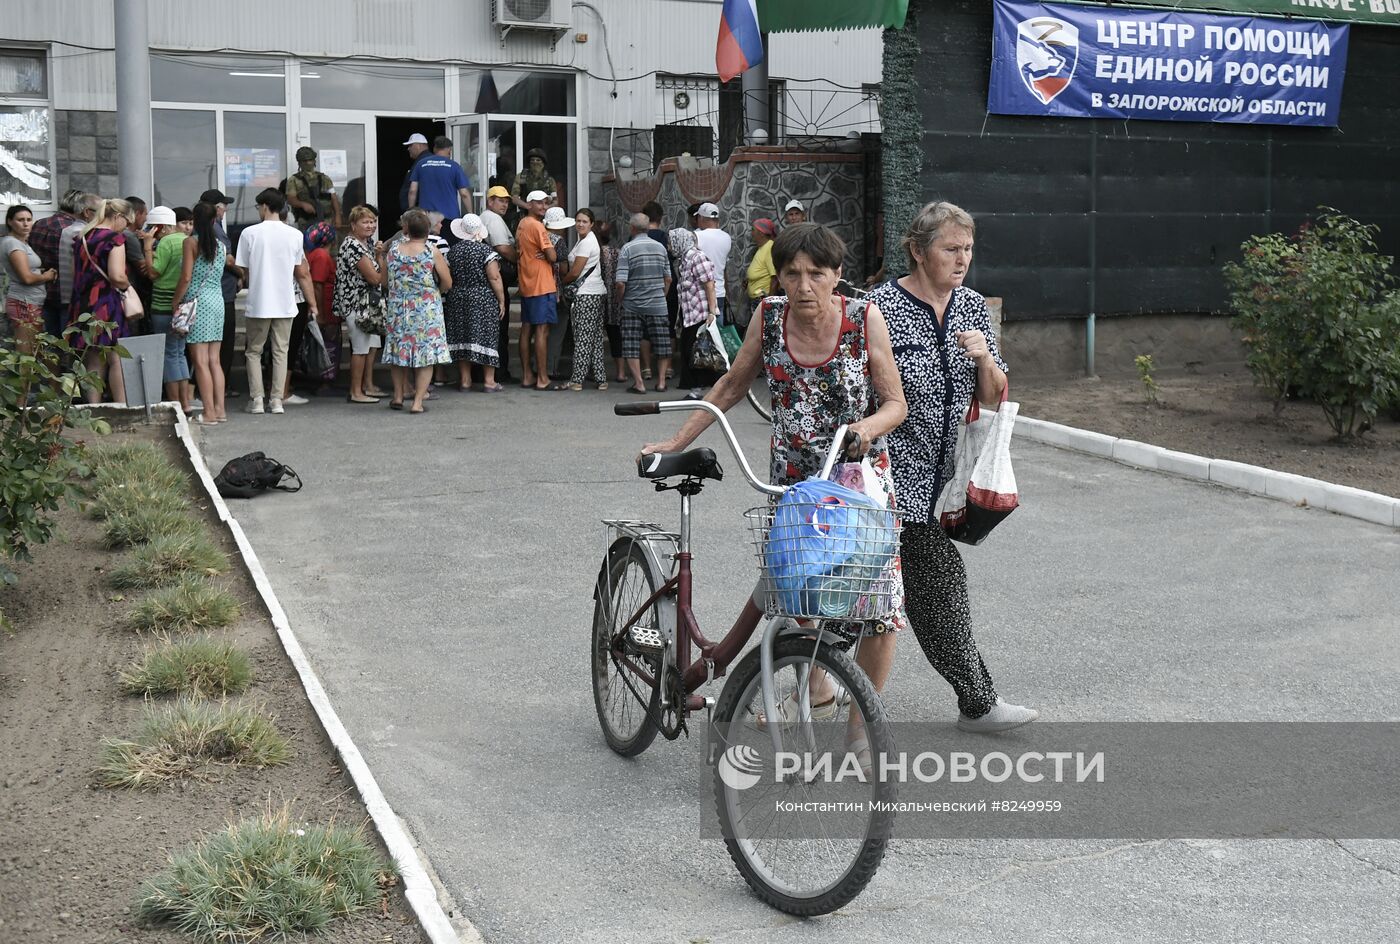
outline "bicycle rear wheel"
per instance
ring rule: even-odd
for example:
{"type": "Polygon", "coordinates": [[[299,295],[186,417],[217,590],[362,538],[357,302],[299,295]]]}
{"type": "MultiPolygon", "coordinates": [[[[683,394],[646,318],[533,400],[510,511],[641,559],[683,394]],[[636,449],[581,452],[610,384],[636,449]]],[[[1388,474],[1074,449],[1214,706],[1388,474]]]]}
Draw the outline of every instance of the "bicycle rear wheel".
{"type": "Polygon", "coordinates": [[[653,645],[637,645],[665,638],[660,601],[652,605],[625,634],[624,626],[662,584],[643,550],[633,541],[624,539],[614,542],[602,567],[595,593],[595,605],[591,638],[591,666],[595,707],[608,746],[621,756],[633,756],[645,750],[656,738],[662,649],[653,645]]]}
{"type": "Polygon", "coordinates": [[[717,742],[714,787],[719,824],[732,860],[755,893],[773,908],[801,917],[828,913],[850,902],[866,887],[881,863],[893,825],[894,809],[880,807],[895,802],[896,784],[879,781],[878,758],[894,751],[883,705],[869,680],[848,655],[814,639],[788,637],[774,645],[774,679],[779,705],[806,685],[812,668],[820,668],[849,691],[849,700],[812,710],[821,720],[804,722],[796,710],[778,721],[785,758],[819,759],[830,753],[832,773],[851,770],[852,742],[853,735],[864,734],[877,776],[829,780],[804,770],[779,776],[769,723],[764,717],[759,650],[753,650],[737,665],[713,712],[717,742]],[[831,817],[810,811],[813,803],[843,803],[831,817]],[[797,816],[784,805],[803,804],[797,816]]]}

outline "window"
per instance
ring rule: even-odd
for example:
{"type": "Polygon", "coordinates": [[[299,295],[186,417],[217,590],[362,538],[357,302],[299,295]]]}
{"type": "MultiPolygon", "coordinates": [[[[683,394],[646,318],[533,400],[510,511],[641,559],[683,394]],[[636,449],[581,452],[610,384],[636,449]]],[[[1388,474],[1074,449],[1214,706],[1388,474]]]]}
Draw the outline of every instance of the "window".
{"type": "Polygon", "coordinates": [[[22,203],[51,207],[55,202],[52,179],[51,107],[48,98],[47,68],[44,53],[37,51],[0,49],[0,204],[22,203]]]}
{"type": "Polygon", "coordinates": [[[216,116],[213,111],[163,109],[155,108],[152,112],[154,199],[156,205],[193,207],[202,191],[219,186],[217,157],[216,116]]]}
{"type": "Polygon", "coordinates": [[[445,87],[444,70],[440,68],[398,66],[375,62],[342,62],[327,64],[303,62],[301,66],[300,84],[303,107],[375,110],[440,114],[445,110],[445,87]]]}
{"type": "Polygon", "coordinates": [[[285,64],[283,59],[248,56],[182,56],[167,54],[153,54],[151,58],[151,92],[153,101],[279,106],[286,105],[285,64]]]}
{"type": "Polygon", "coordinates": [[[507,69],[475,70],[463,69],[460,75],[460,102],[463,110],[472,113],[511,114],[567,117],[576,115],[575,81],[573,73],[533,72],[507,69]]]}
{"type": "Polygon", "coordinates": [[[265,188],[276,187],[294,170],[285,153],[286,139],[285,115],[274,112],[244,112],[226,111],[223,115],[223,156],[225,177],[224,192],[236,200],[228,209],[227,220],[229,224],[253,223],[259,221],[255,198],[265,188]]]}

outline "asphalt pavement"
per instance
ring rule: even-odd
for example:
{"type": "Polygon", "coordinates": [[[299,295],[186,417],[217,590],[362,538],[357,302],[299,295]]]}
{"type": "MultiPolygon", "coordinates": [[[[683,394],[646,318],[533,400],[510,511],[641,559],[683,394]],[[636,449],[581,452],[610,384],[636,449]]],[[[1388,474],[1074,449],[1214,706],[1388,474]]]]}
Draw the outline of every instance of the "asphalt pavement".
{"type": "MultiPolygon", "coordinates": [[[[750,895],[719,841],[699,838],[700,790],[695,743],[658,741],[636,760],[622,760],[605,747],[594,712],[587,664],[592,586],[606,541],[600,518],[639,517],[674,526],[677,500],[636,479],[631,460],[643,442],[668,436],[679,417],[615,418],[612,403],[639,399],[621,392],[539,393],[512,388],[501,394],[443,392],[422,417],[323,397],[279,415],[245,416],[231,400],[229,424],[199,430],[210,469],[256,448],[296,468],[305,488],[232,503],[335,706],[397,812],[416,836],[447,891],[489,942],[709,942],[1323,941],[1392,942],[1400,925],[1400,840],[896,841],[870,888],[838,914],[802,922],[771,910],[750,895]]],[[[1400,535],[1395,530],[1017,440],[1013,454],[1023,505],[981,547],[965,549],[977,636],[1000,693],[1055,720],[1400,720],[1400,535]]],[[[696,611],[711,636],[719,636],[754,578],[740,513],[758,502],[712,432],[706,435],[731,473],[695,499],[696,611]]],[[[957,714],[951,692],[911,638],[902,639],[885,701],[894,719],[950,722],[957,714]]],[[[768,427],[741,404],[732,414],[752,462],[763,468],[768,427]]]]}

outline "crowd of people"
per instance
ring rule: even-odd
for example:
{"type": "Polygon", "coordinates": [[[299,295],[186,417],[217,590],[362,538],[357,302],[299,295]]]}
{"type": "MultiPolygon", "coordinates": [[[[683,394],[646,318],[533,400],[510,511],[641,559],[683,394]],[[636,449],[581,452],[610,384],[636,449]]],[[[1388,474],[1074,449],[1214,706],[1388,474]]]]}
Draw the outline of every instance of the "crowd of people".
{"type": "MultiPolygon", "coordinates": [[[[19,347],[30,350],[40,331],[56,337],[88,316],[105,324],[92,338],[70,335],[88,367],[103,376],[107,398],[126,401],[121,365],[112,348],[134,334],[164,334],[163,394],[205,423],[226,422],[237,322],[235,299],[244,288],[246,413],[275,415],[315,394],[344,394],[354,405],[379,403],[420,416],[443,387],[499,394],[512,381],[509,330],[512,296],[519,298],[519,384],[527,389],[574,392],[626,382],[629,393],[667,392],[674,381],[696,398],[719,377],[709,366],[697,366],[694,353],[709,322],[746,325],[760,299],[780,289],[769,245],[779,226],[767,217],[752,222],[755,251],[743,282],[747,297],[730,302],[725,276],[733,244],[714,202],[690,206],[687,226],[665,230],[661,204],[652,201],[626,222],[627,240],[587,206],[567,215],[543,150],[532,148],[508,186],[492,185],[476,215],[470,179],[452,157],[452,139],[414,134],[405,143],[413,162],[403,184],[397,233],[381,241],[379,211],[365,202],[344,206],[330,177],[318,169],[315,149],[299,148],[295,173],[255,197],[258,219],[230,240],[225,218],[233,198],[210,188],[190,206],[148,206],[141,198],[109,199],[72,190],[65,194],[56,213],[39,221],[28,206],[10,206],[1,251],[8,280],[5,323],[19,347]],[[562,332],[572,334],[571,373],[558,375],[562,332]],[[376,363],[389,368],[393,388],[384,391],[375,381],[376,363]],[[346,345],[350,354],[344,385],[338,385],[346,345]]],[[[783,211],[787,227],[806,220],[803,204],[793,199],[783,211]]],[[[93,386],[83,396],[97,403],[105,392],[93,386]]]]}

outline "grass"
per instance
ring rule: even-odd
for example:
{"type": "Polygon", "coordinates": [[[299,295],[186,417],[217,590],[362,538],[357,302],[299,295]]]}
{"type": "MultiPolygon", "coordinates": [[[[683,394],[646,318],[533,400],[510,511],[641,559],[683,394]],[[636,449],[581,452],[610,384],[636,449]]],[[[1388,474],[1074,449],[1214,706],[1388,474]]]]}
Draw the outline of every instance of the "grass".
{"type": "Polygon", "coordinates": [[[145,653],[142,658],[120,673],[121,689],[128,694],[221,696],[240,693],[247,688],[252,678],[251,664],[247,654],[230,643],[206,638],[198,638],[174,643],[168,639],[145,653]]]}
{"type": "Polygon", "coordinates": [[[183,575],[214,576],[227,570],[227,558],[214,545],[206,534],[200,531],[192,533],[163,534],[136,548],[128,560],[113,571],[109,578],[112,585],[119,589],[147,589],[168,586],[178,582],[183,575]]]}
{"type": "Polygon", "coordinates": [[[201,533],[202,524],[181,508],[152,504],[147,506],[113,512],[106,516],[104,535],[107,545],[112,548],[137,546],[148,543],[160,537],[181,535],[190,536],[201,533]]]}
{"type": "Polygon", "coordinates": [[[150,593],[134,607],[127,620],[133,629],[145,631],[185,633],[222,627],[232,624],[240,615],[240,606],[229,592],[200,577],[185,575],[175,585],[150,593]]]}
{"type": "Polygon", "coordinates": [[[289,744],[262,710],[251,705],[183,698],[171,704],[148,707],[138,736],[131,740],[109,738],[103,739],[103,756],[97,772],[101,785],[112,788],[134,788],[155,786],[176,778],[195,775],[210,761],[257,767],[285,764],[292,756],[289,744]]]}
{"type": "Polygon", "coordinates": [[[369,909],[381,899],[381,888],[393,884],[394,867],[380,858],[361,829],[294,823],[287,808],[236,823],[171,856],[167,870],[143,884],[137,913],[146,920],[175,927],[204,943],[281,939],[324,929],[333,919],[369,909]]]}

